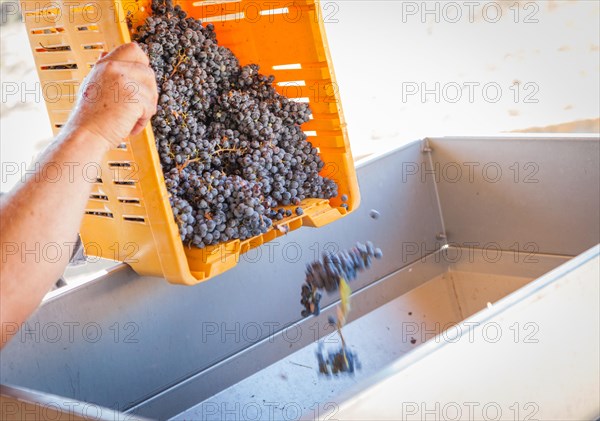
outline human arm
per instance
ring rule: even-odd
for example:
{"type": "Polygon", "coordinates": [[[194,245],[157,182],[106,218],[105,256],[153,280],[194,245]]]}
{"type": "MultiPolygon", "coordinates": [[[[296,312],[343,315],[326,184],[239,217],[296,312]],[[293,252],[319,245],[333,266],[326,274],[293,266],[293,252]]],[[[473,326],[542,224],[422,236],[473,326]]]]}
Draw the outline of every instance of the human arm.
{"type": "Polygon", "coordinates": [[[79,98],[67,123],[52,144],[38,161],[32,171],[0,201],[0,242],[1,246],[0,275],[0,322],[1,332],[0,347],[4,346],[17,329],[33,312],[56,280],[62,275],[70,257],[92,186],[83,169],[87,164],[100,162],[107,151],[119,145],[122,139],[142,131],[156,110],[157,90],[153,72],[143,51],[136,44],[128,44],[118,48],[98,61],[82,85],[79,98]],[[130,94],[132,85],[136,88],[135,95],[130,94]],[[43,251],[52,251],[52,257],[43,251]]]}

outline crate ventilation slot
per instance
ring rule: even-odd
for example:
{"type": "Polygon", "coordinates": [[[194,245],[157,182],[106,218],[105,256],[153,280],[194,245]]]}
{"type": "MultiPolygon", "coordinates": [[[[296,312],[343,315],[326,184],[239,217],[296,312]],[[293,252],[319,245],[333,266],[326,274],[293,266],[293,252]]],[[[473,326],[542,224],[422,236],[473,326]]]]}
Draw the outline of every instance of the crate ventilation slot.
{"type": "Polygon", "coordinates": [[[109,162],[108,165],[111,168],[131,168],[132,166],[133,165],[129,162],[109,162]]]}
{"type": "Polygon", "coordinates": [[[118,202],[125,204],[129,204],[138,205],[140,204],[140,200],[136,198],[123,197],[119,197],[118,200],[118,202]]]}
{"type": "Polygon", "coordinates": [[[238,13],[219,15],[207,17],[203,19],[203,22],[221,22],[234,20],[235,21],[239,21],[244,19],[245,17],[245,13],[243,12],[238,12],[238,13]]]}
{"type": "Polygon", "coordinates": [[[62,84],[73,85],[75,88],[79,86],[80,82],[76,79],[56,79],[52,82],[54,83],[58,83],[62,84]]]}
{"type": "Polygon", "coordinates": [[[86,50],[104,50],[104,44],[102,43],[96,43],[92,44],[87,44],[82,46],[83,49],[86,50]]]}
{"type": "Polygon", "coordinates": [[[71,47],[68,45],[50,45],[44,46],[43,44],[39,43],[40,46],[35,48],[35,51],[39,53],[61,52],[66,51],[71,51],[71,47]]]}
{"type": "Polygon", "coordinates": [[[103,194],[90,194],[89,198],[94,200],[107,201],[109,200],[108,196],[103,194]]]}
{"type": "Polygon", "coordinates": [[[87,215],[99,216],[100,217],[112,218],[114,217],[112,213],[111,212],[101,211],[90,211],[89,210],[85,211],[86,216],[87,215]]]}
{"type": "Polygon", "coordinates": [[[222,4],[229,3],[238,3],[242,1],[240,0],[206,0],[202,1],[196,1],[191,5],[197,7],[202,6],[206,6],[222,4]]]}
{"type": "Polygon", "coordinates": [[[57,8],[53,8],[45,7],[46,8],[39,9],[35,11],[27,11],[24,13],[26,18],[34,18],[39,19],[43,17],[44,19],[57,18],[61,12],[61,10],[57,8]]]}
{"type": "Polygon", "coordinates": [[[289,13],[289,9],[287,7],[283,7],[283,8],[270,9],[262,10],[258,13],[262,16],[270,16],[283,14],[287,14],[289,13]]]}
{"type": "Polygon", "coordinates": [[[92,12],[96,13],[95,6],[95,5],[88,2],[88,3],[82,6],[72,6],[70,7],[70,11],[71,15],[78,14],[83,14],[83,12],[87,12],[85,13],[92,12]]]}
{"type": "Polygon", "coordinates": [[[95,183],[100,184],[104,183],[103,182],[102,178],[98,177],[95,179],[95,183]]]}
{"type": "Polygon", "coordinates": [[[77,31],[84,32],[97,32],[99,31],[99,27],[96,25],[86,25],[82,26],[77,26],[77,31]]]}
{"type": "Polygon", "coordinates": [[[32,35],[50,35],[55,34],[62,33],[66,30],[65,29],[64,27],[47,27],[43,28],[38,28],[31,31],[32,35]]]}
{"type": "Polygon", "coordinates": [[[114,181],[114,184],[124,186],[135,186],[136,182],[134,181],[114,181]]]}
{"type": "Polygon", "coordinates": [[[288,64],[276,65],[272,66],[272,69],[275,70],[297,70],[302,69],[302,67],[300,63],[297,63],[293,64],[288,64]]]}
{"type": "Polygon", "coordinates": [[[122,143],[117,146],[117,149],[126,150],[127,150],[127,145],[126,143],[122,143]]]}
{"type": "Polygon", "coordinates": [[[145,219],[144,217],[136,216],[123,216],[123,220],[129,222],[145,223],[145,219]]]}
{"type": "Polygon", "coordinates": [[[283,81],[275,83],[279,86],[286,87],[295,87],[306,86],[306,84],[305,80],[300,80],[296,81],[283,81]]]}
{"type": "Polygon", "coordinates": [[[59,63],[55,64],[52,64],[40,66],[41,70],[74,70],[78,69],[78,68],[77,64],[73,63],[59,63]]]}

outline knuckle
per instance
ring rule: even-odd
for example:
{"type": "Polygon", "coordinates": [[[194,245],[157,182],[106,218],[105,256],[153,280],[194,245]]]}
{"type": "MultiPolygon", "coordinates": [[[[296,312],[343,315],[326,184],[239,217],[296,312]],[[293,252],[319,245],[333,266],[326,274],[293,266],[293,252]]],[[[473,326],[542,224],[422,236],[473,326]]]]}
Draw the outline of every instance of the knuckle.
{"type": "Polygon", "coordinates": [[[131,42],[126,44],[125,44],[122,46],[123,50],[129,50],[133,51],[140,48],[136,43],[131,42]]]}
{"type": "Polygon", "coordinates": [[[150,77],[155,78],[155,73],[153,69],[146,65],[141,63],[138,63],[138,66],[140,70],[146,77],[150,77]]]}
{"type": "Polygon", "coordinates": [[[117,73],[119,72],[120,65],[117,61],[113,60],[107,60],[101,63],[101,69],[110,74],[117,73]]]}
{"type": "Polygon", "coordinates": [[[131,52],[136,55],[140,58],[146,61],[148,61],[148,57],[147,56],[141,47],[136,43],[130,43],[128,45],[131,52]]]}

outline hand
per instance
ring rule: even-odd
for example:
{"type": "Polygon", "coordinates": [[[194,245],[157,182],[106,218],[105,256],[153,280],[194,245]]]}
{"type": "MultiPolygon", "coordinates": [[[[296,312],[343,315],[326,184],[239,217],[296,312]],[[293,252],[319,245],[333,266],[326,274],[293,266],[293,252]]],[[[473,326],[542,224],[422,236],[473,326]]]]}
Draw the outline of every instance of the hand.
{"type": "Polygon", "coordinates": [[[120,46],[108,54],[101,57],[84,81],[79,91],[78,100],[66,125],[67,130],[82,130],[104,139],[111,146],[117,147],[126,137],[140,133],[147,124],[156,111],[158,95],[155,74],[149,66],[149,59],[137,44],[131,43],[120,46]]]}

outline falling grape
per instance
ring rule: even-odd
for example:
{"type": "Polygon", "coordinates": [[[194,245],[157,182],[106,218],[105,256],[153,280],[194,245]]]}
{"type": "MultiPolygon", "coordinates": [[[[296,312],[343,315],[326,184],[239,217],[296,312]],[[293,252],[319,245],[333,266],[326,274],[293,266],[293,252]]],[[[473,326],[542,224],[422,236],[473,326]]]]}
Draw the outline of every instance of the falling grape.
{"type": "Polygon", "coordinates": [[[381,213],[374,209],[371,209],[369,213],[369,214],[371,218],[376,220],[379,219],[381,213]]]}
{"type": "Polygon", "coordinates": [[[330,292],[338,290],[340,286],[340,279],[347,281],[355,280],[358,272],[371,267],[373,257],[380,260],[383,255],[381,249],[375,247],[369,240],[366,244],[357,243],[352,249],[335,253],[331,253],[325,252],[321,260],[313,262],[307,265],[306,270],[306,279],[301,291],[301,303],[304,307],[302,314],[305,317],[311,314],[318,315],[320,311],[319,303],[321,295],[317,290],[323,290],[330,292]]]}
{"type": "Polygon", "coordinates": [[[337,321],[332,315],[328,316],[328,323],[336,327],[342,343],[341,348],[333,352],[329,352],[326,358],[320,342],[317,354],[320,373],[328,376],[332,374],[336,375],[342,372],[353,373],[357,359],[355,354],[347,348],[342,332],[342,328],[346,321],[346,317],[350,309],[350,298],[351,290],[347,283],[357,278],[357,272],[371,267],[372,258],[380,259],[383,255],[382,251],[374,246],[372,242],[368,241],[364,244],[358,243],[352,249],[335,253],[325,252],[321,260],[313,262],[307,265],[305,282],[301,288],[301,303],[304,307],[301,312],[302,317],[307,317],[312,314],[319,315],[321,294],[318,290],[324,290],[328,292],[340,290],[341,304],[338,308],[338,317],[337,321]]]}

